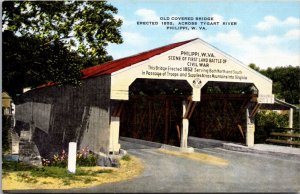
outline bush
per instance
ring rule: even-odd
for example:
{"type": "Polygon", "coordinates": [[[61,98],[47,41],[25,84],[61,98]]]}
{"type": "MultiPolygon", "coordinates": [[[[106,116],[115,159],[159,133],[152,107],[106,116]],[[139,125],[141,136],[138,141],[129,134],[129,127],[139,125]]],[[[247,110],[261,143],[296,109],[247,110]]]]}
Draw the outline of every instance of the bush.
{"type": "Polygon", "coordinates": [[[262,127],[266,129],[267,128],[281,128],[288,127],[288,115],[286,114],[280,114],[276,112],[270,111],[260,111],[256,116],[256,126],[262,127]]]}
{"type": "Polygon", "coordinates": [[[51,163],[51,166],[61,167],[63,168],[67,166],[68,164],[68,156],[66,152],[65,151],[64,149],[60,154],[55,154],[51,163]]]}
{"type": "Polygon", "coordinates": [[[9,172],[22,171],[26,171],[37,168],[35,167],[30,165],[22,162],[14,161],[9,161],[3,160],[2,163],[2,170],[5,172],[9,172]]]}
{"type": "MultiPolygon", "coordinates": [[[[77,152],[76,159],[77,166],[96,166],[97,164],[97,156],[94,154],[86,147],[77,152]]],[[[45,166],[50,166],[66,168],[68,164],[68,154],[64,151],[66,150],[62,150],[62,152],[54,155],[52,160],[51,161],[47,159],[43,158],[42,161],[42,165],[45,166]]]]}
{"type": "Polygon", "coordinates": [[[11,125],[11,116],[6,116],[2,115],[2,146],[3,152],[9,151],[10,147],[9,138],[9,134],[10,136],[9,132],[11,125]]]}
{"type": "Polygon", "coordinates": [[[270,111],[261,111],[256,115],[255,120],[256,129],[255,134],[255,143],[265,143],[265,141],[269,136],[270,133],[272,129],[279,128],[283,128],[288,127],[288,115],[286,114],[280,114],[276,112],[270,111]]]}
{"type": "MultiPolygon", "coordinates": [[[[300,110],[298,109],[299,110],[294,110],[293,115],[293,128],[300,128],[300,110]]],[[[300,107],[300,105],[297,106],[300,107]]]]}
{"type": "Polygon", "coordinates": [[[125,155],[120,159],[126,161],[130,161],[131,159],[131,157],[127,154],[125,155]]]}
{"type": "Polygon", "coordinates": [[[91,152],[90,151],[88,148],[88,147],[81,149],[77,154],[77,159],[76,157],[77,163],[77,165],[80,166],[96,166],[97,164],[97,156],[91,152]]]}

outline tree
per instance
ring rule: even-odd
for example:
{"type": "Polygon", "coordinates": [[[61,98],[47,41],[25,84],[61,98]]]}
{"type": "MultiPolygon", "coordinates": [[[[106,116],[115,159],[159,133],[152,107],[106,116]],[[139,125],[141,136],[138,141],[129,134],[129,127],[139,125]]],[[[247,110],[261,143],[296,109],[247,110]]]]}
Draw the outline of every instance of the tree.
{"type": "Polygon", "coordinates": [[[122,40],[119,29],[122,23],[122,21],[113,17],[113,13],[117,13],[117,9],[103,1],[76,1],[7,1],[3,2],[3,19],[2,23],[6,26],[8,30],[19,33],[23,36],[34,36],[38,38],[43,38],[48,37],[50,41],[59,40],[71,47],[72,46],[79,49],[77,51],[85,57],[89,57],[93,59],[97,59],[99,64],[106,61],[107,52],[104,48],[110,43],[122,43],[122,40]]]}
{"type": "Polygon", "coordinates": [[[260,68],[253,63],[252,63],[248,65],[250,66],[249,67],[259,72],[260,70],[260,68]]]}
{"type": "Polygon", "coordinates": [[[273,91],[278,96],[276,97],[285,99],[286,102],[294,104],[299,104],[300,94],[299,95],[300,87],[300,67],[286,66],[288,67],[277,67],[273,69],[271,68],[266,69],[268,70],[263,70],[260,72],[269,77],[273,80],[273,91]]]}
{"type": "Polygon", "coordinates": [[[15,96],[9,92],[7,87],[12,87],[12,80],[18,80],[20,78],[18,82],[22,82],[24,78],[24,84],[20,83],[20,87],[33,86],[51,81],[55,81],[61,83],[78,79],[78,73],[73,73],[79,69],[105,62],[113,59],[108,54],[106,50],[107,43],[122,43],[122,38],[119,31],[122,21],[113,17],[117,12],[116,8],[104,1],[76,1],[4,1],[2,5],[3,7],[2,24],[4,28],[3,35],[3,70],[3,89],[7,91],[13,97],[15,96]],[[66,59],[61,58],[66,55],[66,59]],[[15,62],[13,57],[17,57],[15,62]],[[51,80],[51,75],[55,77],[51,80]],[[76,55],[73,51],[76,51],[76,55]],[[46,60],[48,58],[52,59],[46,60]]]}
{"type": "Polygon", "coordinates": [[[273,93],[275,94],[276,98],[285,99],[286,102],[293,104],[299,104],[300,94],[299,95],[300,87],[300,67],[286,66],[288,67],[280,67],[270,68],[270,67],[265,70],[260,70],[255,64],[251,64],[248,66],[273,80],[273,93]]]}
{"type": "Polygon", "coordinates": [[[10,133],[8,132],[10,132],[11,120],[11,116],[3,115],[2,113],[2,153],[4,153],[8,151],[9,151],[10,147],[9,137],[10,133]]]}
{"type": "Polygon", "coordinates": [[[7,30],[3,32],[3,69],[3,89],[10,94],[13,98],[18,94],[21,94],[24,87],[35,87],[52,81],[58,83],[58,84],[68,82],[76,85],[81,77],[82,61],[81,57],[77,53],[69,51],[64,45],[64,44],[58,41],[51,42],[51,44],[47,44],[49,39],[26,37],[16,37],[13,32],[7,30]]]}

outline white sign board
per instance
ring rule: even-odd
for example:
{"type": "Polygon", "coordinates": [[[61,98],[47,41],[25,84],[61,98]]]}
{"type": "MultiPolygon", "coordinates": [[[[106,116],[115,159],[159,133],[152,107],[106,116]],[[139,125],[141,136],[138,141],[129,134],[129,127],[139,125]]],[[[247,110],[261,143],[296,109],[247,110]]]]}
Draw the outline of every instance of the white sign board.
{"type": "Polygon", "coordinates": [[[260,102],[269,103],[273,103],[272,86],[272,80],[269,79],[233,58],[220,51],[199,39],[198,39],[173,49],[144,61],[118,71],[112,74],[112,79],[111,98],[127,100],[128,98],[128,90],[131,83],[138,78],[159,79],[163,79],[186,80],[193,88],[193,101],[200,101],[200,93],[201,89],[208,81],[231,82],[253,83],[259,89],[259,98],[260,102]]]}
{"type": "Polygon", "coordinates": [[[68,159],[68,172],[73,173],[77,172],[76,171],[76,158],[77,146],[76,142],[70,142],[69,144],[68,159]]]}

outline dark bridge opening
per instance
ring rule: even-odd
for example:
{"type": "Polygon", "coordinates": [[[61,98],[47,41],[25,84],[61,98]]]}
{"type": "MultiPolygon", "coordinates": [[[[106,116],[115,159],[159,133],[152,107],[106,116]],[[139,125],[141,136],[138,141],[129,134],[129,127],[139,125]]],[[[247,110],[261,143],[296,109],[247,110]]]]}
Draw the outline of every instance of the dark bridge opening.
{"type": "Polygon", "coordinates": [[[190,120],[189,135],[203,138],[214,139],[236,142],[244,143],[246,136],[246,108],[254,106],[258,93],[257,88],[251,83],[214,82],[208,82],[201,90],[201,101],[197,105],[193,114],[190,120]]]}
{"type": "Polygon", "coordinates": [[[173,80],[151,79],[136,79],[129,87],[130,96],[128,101],[126,101],[120,119],[120,135],[122,136],[169,144],[179,146],[180,144],[180,131],[182,120],[182,101],[192,95],[192,88],[186,80],[173,80]]]}

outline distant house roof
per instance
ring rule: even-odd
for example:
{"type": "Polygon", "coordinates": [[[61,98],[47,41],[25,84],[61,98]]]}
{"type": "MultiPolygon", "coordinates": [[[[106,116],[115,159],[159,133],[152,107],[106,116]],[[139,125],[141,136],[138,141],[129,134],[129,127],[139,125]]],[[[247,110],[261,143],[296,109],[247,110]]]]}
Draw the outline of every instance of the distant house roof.
{"type": "Polygon", "coordinates": [[[274,104],[262,104],[260,108],[260,109],[267,110],[289,110],[291,108],[295,109],[299,109],[300,108],[296,106],[288,103],[284,101],[280,100],[276,98],[275,97],[274,104]]]}
{"type": "Polygon", "coordinates": [[[2,107],[7,108],[9,108],[11,105],[10,104],[12,100],[8,93],[6,92],[2,92],[2,107]]]}
{"type": "Polygon", "coordinates": [[[84,78],[93,77],[101,75],[108,75],[119,70],[124,68],[135,64],[148,59],[155,56],[185,44],[197,39],[192,39],[185,41],[171,44],[161,47],[144,52],[131,56],[107,62],[106,63],[87,68],[83,70],[82,69],[83,77],[84,78]]]}

